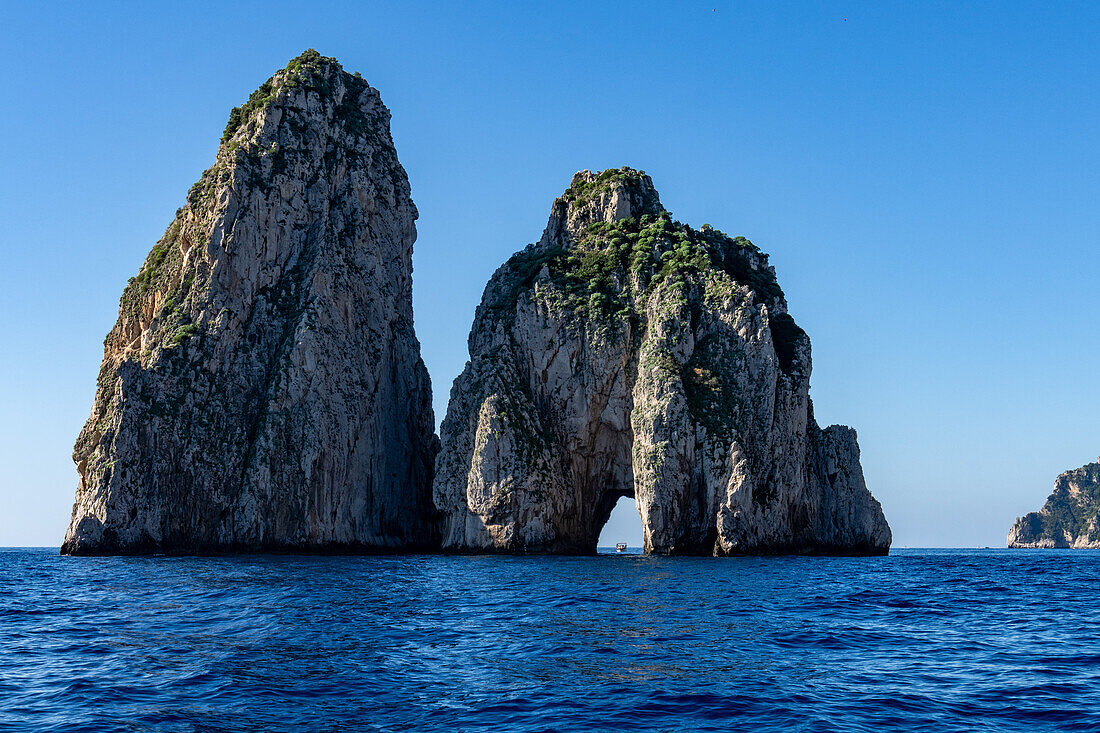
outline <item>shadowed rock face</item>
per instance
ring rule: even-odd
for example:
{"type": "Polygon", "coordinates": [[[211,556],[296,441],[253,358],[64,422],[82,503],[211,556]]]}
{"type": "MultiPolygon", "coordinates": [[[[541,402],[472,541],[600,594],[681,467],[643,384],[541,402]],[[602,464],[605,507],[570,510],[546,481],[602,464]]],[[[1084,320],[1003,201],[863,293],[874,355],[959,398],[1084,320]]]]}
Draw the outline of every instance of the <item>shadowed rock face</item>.
{"type": "Polygon", "coordinates": [[[1056,480],[1053,491],[1040,511],[1030,513],[1016,520],[1008,535],[1007,547],[1012,548],[1051,548],[1100,549],[1100,459],[1094,463],[1090,463],[1078,469],[1062,473],[1056,480]]]}
{"type": "Polygon", "coordinates": [[[554,203],[545,235],[499,268],[487,286],[469,337],[470,361],[453,386],[436,467],[434,499],[444,517],[443,547],[450,551],[591,553],[618,496],[634,496],[642,517],[645,552],[675,554],[812,553],[879,554],[887,552],[892,537],[880,507],[865,487],[854,430],[841,426],[817,427],[809,397],[810,341],[792,319],[766,256],[744,238],[730,238],[706,226],[700,231],[671,220],[647,175],[628,169],[577,173],[568,191],[554,203]]]}
{"type": "Polygon", "coordinates": [[[93,410],[73,451],[80,478],[72,518],[61,552],[75,554],[172,552],[378,550],[438,547],[438,535],[431,517],[431,473],[437,447],[428,378],[412,326],[411,257],[417,212],[389,133],[389,113],[375,88],[310,50],[277,73],[232,114],[214,166],[207,170],[122,296],[118,321],[107,337],[93,410]]]}

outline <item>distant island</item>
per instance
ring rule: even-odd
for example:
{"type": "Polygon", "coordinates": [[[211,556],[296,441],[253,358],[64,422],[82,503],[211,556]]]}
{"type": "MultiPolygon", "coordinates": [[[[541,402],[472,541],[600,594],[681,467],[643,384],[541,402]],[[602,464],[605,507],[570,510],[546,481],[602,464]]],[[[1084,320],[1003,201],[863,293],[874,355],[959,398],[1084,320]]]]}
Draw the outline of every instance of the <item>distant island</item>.
{"type": "Polygon", "coordinates": [[[1095,549],[1100,548],[1100,459],[1077,469],[1065,472],[1057,477],[1053,491],[1039,512],[1031,512],[1017,519],[1008,534],[1007,547],[1012,548],[1054,548],[1095,549]]]}
{"type": "Polygon", "coordinates": [[[664,208],[648,175],[630,168],[579,172],[554,204],[543,237],[502,264],[487,285],[469,337],[470,361],[455,382],[439,438],[435,435],[430,383],[413,326],[411,260],[418,213],[390,134],[390,114],[377,90],[312,48],[279,70],[230,115],[214,165],[204,173],[124,291],[116,324],[107,337],[93,410],[73,449],[80,482],[62,553],[75,555],[264,552],[415,552],[595,554],[599,532],[619,497],[634,496],[643,522],[645,552],[674,555],[803,554],[877,555],[888,552],[892,536],[880,505],[866,488],[854,429],[817,426],[809,396],[810,340],[791,316],[767,256],[746,239],[676,222],[664,208]]]}

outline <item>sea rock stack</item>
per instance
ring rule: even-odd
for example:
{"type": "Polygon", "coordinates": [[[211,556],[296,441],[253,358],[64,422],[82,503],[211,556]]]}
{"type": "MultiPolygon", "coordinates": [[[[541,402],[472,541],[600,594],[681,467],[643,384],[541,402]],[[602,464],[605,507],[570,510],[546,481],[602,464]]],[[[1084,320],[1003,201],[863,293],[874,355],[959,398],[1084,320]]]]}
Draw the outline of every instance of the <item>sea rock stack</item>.
{"type": "Polygon", "coordinates": [[[122,295],[117,323],[107,336],[94,407],[73,451],[79,475],[75,506],[61,552],[69,554],[194,553],[252,551],[386,551],[438,547],[431,499],[432,467],[437,450],[429,380],[412,326],[411,259],[417,213],[389,131],[390,115],[377,90],[311,49],[276,73],[230,116],[214,165],[206,171],[122,295]]]}
{"type": "Polygon", "coordinates": [[[854,430],[843,426],[817,427],[809,395],[810,341],[792,318],[767,256],[745,238],[732,238],[706,225],[698,230],[672,219],[645,173],[625,168],[576,174],[569,189],[555,201],[543,238],[507,260],[487,285],[469,337],[470,360],[453,385],[436,466],[434,501],[443,515],[443,548],[455,552],[546,553],[593,553],[601,529],[619,496],[635,497],[642,520],[646,553],[717,555],[774,553],[885,554],[892,536],[880,506],[865,487],[854,430]]]}
{"type": "Polygon", "coordinates": [[[1016,520],[1008,534],[1007,547],[1012,548],[1051,548],[1100,549],[1100,460],[1077,469],[1065,472],[1057,477],[1053,491],[1039,512],[1031,512],[1016,520]]]}

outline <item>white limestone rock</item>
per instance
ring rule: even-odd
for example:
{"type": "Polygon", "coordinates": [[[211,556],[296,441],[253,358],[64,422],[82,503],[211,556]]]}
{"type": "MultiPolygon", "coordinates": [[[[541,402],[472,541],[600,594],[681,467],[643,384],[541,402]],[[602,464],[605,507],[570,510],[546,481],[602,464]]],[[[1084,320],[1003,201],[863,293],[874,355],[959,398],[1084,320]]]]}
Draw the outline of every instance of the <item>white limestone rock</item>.
{"type": "Polygon", "coordinates": [[[122,296],[118,321],[108,335],[92,413],[74,448],[80,482],[63,554],[258,551],[376,551],[432,548],[438,544],[431,502],[432,467],[437,448],[428,379],[412,324],[411,257],[417,212],[389,133],[389,114],[377,91],[334,61],[309,50],[273,76],[231,118],[214,166],[205,172],[122,296]]]}
{"type": "Polygon", "coordinates": [[[699,231],[670,220],[648,176],[626,168],[576,175],[569,190],[555,202],[544,236],[498,269],[487,286],[469,338],[470,361],[453,385],[436,466],[434,500],[443,517],[443,548],[449,551],[591,553],[618,496],[634,496],[643,521],[645,552],[675,554],[823,553],[880,554],[888,551],[891,535],[880,506],[865,488],[854,431],[843,427],[817,428],[809,397],[810,343],[791,318],[766,256],[744,238],[732,239],[706,226],[699,231]]]}

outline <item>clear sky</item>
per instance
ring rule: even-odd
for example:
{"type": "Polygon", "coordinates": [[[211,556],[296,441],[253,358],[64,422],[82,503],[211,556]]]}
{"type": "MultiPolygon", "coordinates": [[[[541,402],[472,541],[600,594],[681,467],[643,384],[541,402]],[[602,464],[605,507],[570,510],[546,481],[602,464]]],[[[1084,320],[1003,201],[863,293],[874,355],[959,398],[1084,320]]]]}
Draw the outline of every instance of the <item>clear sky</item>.
{"type": "MultiPolygon", "coordinates": [[[[1100,455],[1098,240],[1100,236],[1100,3],[677,2],[313,3],[36,4],[0,3],[0,52],[4,62],[0,201],[0,545],[58,545],[69,517],[76,481],[70,448],[91,407],[104,336],[114,323],[121,291],[214,154],[230,108],[308,46],[365,75],[393,112],[393,135],[421,214],[414,263],[416,328],[434,384],[437,419],[467,355],[464,341],[488,275],[510,254],[541,235],[552,201],[577,170],[629,165],[649,172],[674,218],[748,237],[771,255],[792,313],[813,339],[812,395],[818,421],[857,427],[868,485],[884,506],[897,546],[1002,546],[1014,517],[1041,506],[1057,474],[1100,455]]],[[[636,530],[616,520],[610,542],[636,530]]]]}

